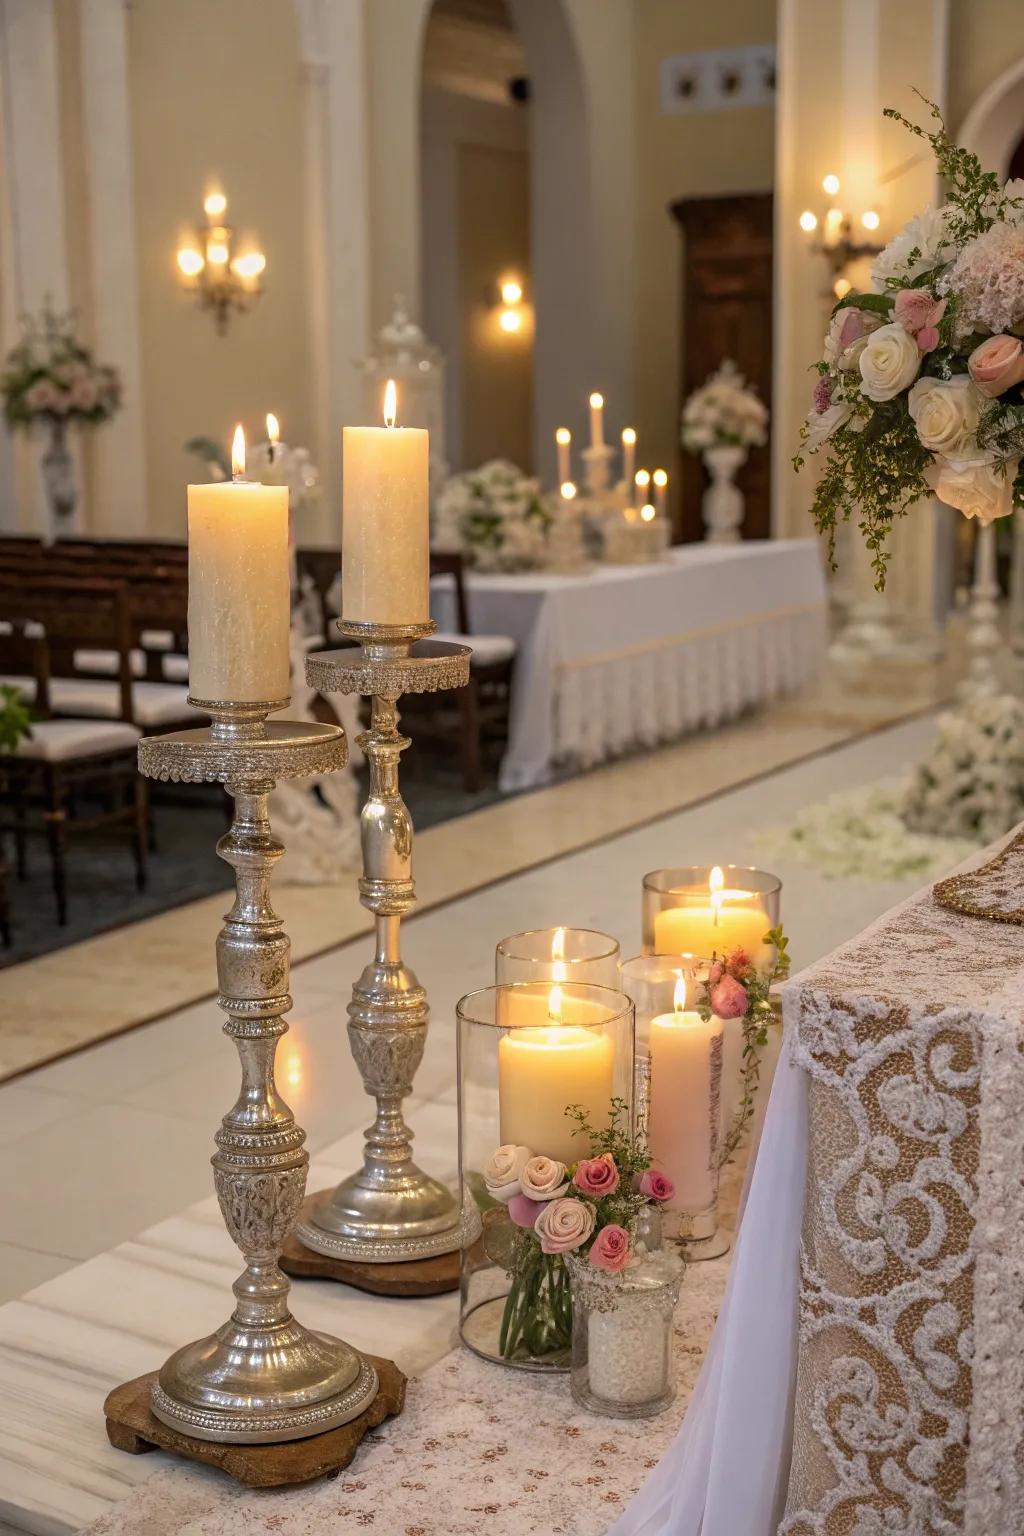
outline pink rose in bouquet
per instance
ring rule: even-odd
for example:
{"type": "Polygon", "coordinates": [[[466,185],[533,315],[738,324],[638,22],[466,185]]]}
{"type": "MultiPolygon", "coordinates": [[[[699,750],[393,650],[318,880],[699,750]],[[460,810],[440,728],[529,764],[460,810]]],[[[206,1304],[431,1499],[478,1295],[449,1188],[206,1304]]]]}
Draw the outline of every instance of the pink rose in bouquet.
{"type": "Polygon", "coordinates": [[[581,1159],[577,1167],[572,1181],[582,1193],[596,1197],[612,1194],[618,1189],[620,1181],[619,1172],[611,1153],[606,1153],[597,1157],[581,1159]]]}
{"type": "Polygon", "coordinates": [[[541,1250],[547,1254],[563,1254],[579,1248],[592,1234],[595,1222],[594,1208],[588,1203],[571,1197],[559,1197],[540,1207],[534,1230],[540,1238],[541,1250]]]}
{"type": "Polygon", "coordinates": [[[972,380],[982,393],[991,398],[996,397],[1024,379],[1024,344],[1016,337],[1008,335],[995,335],[983,342],[971,352],[968,358],[968,369],[972,380]]]}
{"type": "Polygon", "coordinates": [[[541,1211],[545,1208],[543,1204],[519,1192],[507,1201],[507,1208],[510,1219],[518,1226],[524,1228],[533,1228],[541,1211]]]}
{"type": "Polygon", "coordinates": [[[609,1273],[620,1273],[626,1266],[630,1257],[630,1242],[628,1230],[618,1225],[610,1224],[600,1230],[589,1252],[589,1262],[595,1267],[609,1273]]]}
{"type": "Polygon", "coordinates": [[[662,1203],[672,1199],[675,1193],[675,1187],[673,1181],[666,1175],[648,1168],[641,1176],[638,1186],[639,1193],[649,1199],[662,1203]]]}
{"type": "Polygon", "coordinates": [[[743,1017],[748,1012],[748,999],[746,990],[735,977],[725,974],[717,983],[710,986],[709,991],[710,1006],[715,1015],[723,1019],[731,1019],[743,1017]]]}
{"type": "Polygon", "coordinates": [[[565,1165],[561,1162],[538,1154],[526,1162],[520,1174],[521,1194],[535,1201],[549,1201],[565,1194],[568,1187],[565,1165]]]}
{"type": "Polygon", "coordinates": [[[938,325],[947,307],[947,299],[937,300],[925,290],[908,288],[899,291],[896,296],[893,312],[894,318],[908,333],[916,339],[919,351],[923,354],[934,350],[939,342],[938,325]]]}

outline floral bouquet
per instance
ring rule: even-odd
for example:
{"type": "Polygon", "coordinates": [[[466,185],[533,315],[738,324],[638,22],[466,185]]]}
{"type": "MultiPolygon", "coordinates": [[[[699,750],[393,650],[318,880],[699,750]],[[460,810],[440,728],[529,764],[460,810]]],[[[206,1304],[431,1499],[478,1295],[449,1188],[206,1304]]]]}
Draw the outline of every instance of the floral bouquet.
{"type": "Polygon", "coordinates": [[[577,1122],[577,1134],[587,1137],[591,1153],[568,1165],[516,1144],[499,1146],[483,1171],[489,1198],[505,1208],[509,1224],[489,1222],[488,1248],[512,1279],[500,1327],[499,1346],[503,1358],[544,1357],[568,1350],[572,1339],[572,1301],[565,1256],[576,1253],[594,1269],[616,1275],[643,1258],[646,1251],[638,1231],[644,1210],[673,1198],[673,1182],[651,1168],[645,1140],[628,1132],[628,1104],[613,1098],[608,1127],[595,1131],[580,1108],[572,1105],[565,1113],[577,1122]],[[498,1252],[494,1239],[498,1229],[506,1239],[498,1252]]]}
{"type": "Polygon", "coordinates": [[[779,926],[765,934],[765,944],[771,946],[772,960],[769,966],[759,967],[747,951],[739,948],[722,957],[714,957],[695,1009],[706,1022],[714,1017],[725,1020],[742,1019],[742,1084],[740,1098],[731,1123],[726,1129],[719,1165],[724,1166],[737,1150],[753,1114],[755,1093],[759,1082],[762,1050],[768,1041],[768,1027],[774,1015],[771,994],[772,985],[788,976],[790,969],[787,937],[779,926]]]}
{"type": "Polygon", "coordinates": [[[886,540],[894,519],[931,494],[986,525],[1024,502],[1024,482],[1020,475],[1024,433],[1024,182],[1001,182],[948,137],[938,108],[927,102],[938,127],[930,133],[890,108],[884,113],[930,143],[947,190],[946,204],[918,215],[881,251],[872,268],[872,292],[849,292],[834,308],[814,391],[813,408],[802,431],[801,445],[812,454],[827,446],[827,460],[814,497],[812,516],[827,540],[833,567],[836,524],[856,511],[880,589],[884,587],[887,561],[886,540]]]}
{"type": "Polygon", "coordinates": [[[767,438],[768,409],[731,360],[727,358],[715,373],[688,398],[682,413],[681,442],[686,451],[699,454],[713,448],[730,447],[748,448],[765,444],[767,438]]]}
{"type": "Polygon", "coordinates": [[[1024,703],[1012,695],[988,696],[973,696],[956,711],[939,715],[936,741],[927,758],[915,770],[902,808],[904,821],[909,829],[954,838],[968,838],[981,846],[999,837],[1024,818],[1024,703]]]}
{"type": "Polygon", "coordinates": [[[518,467],[504,460],[493,460],[476,469],[450,477],[437,499],[435,510],[434,545],[439,549],[462,551],[468,563],[481,570],[508,571],[536,568],[545,562],[547,533],[554,517],[542,498],[538,480],[527,477],[518,467]]]}
{"type": "Polygon", "coordinates": [[[0,380],[6,422],[13,429],[30,427],[39,420],[50,424],[76,423],[94,425],[109,420],[120,406],[122,389],[119,373],[112,367],[96,363],[91,352],[76,339],[71,315],[58,316],[47,305],[38,320],[24,316],[22,340],[8,353],[0,380]]]}

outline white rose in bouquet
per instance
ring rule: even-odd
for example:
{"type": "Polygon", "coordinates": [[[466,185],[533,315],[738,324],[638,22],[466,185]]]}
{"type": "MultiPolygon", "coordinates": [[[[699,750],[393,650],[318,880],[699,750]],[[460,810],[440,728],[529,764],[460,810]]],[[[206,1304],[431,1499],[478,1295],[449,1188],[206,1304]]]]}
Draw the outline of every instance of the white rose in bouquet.
{"type": "Polygon", "coordinates": [[[956,375],[949,379],[929,377],[918,379],[911,387],[908,398],[908,407],[922,445],[930,451],[948,458],[962,457],[974,438],[980,418],[983,397],[968,375],[956,375]]]}
{"type": "Polygon", "coordinates": [[[968,518],[976,517],[984,526],[1013,512],[1013,487],[1020,461],[994,463],[990,461],[945,461],[940,459],[929,475],[938,498],[946,504],[959,510],[968,518]]]}
{"type": "Polygon", "coordinates": [[[891,400],[909,386],[919,373],[921,356],[916,341],[900,324],[892,323],[882,326],[869,335],[859,357],[859,366],[862,382],[862,393],[876,403],[891,400]]]}

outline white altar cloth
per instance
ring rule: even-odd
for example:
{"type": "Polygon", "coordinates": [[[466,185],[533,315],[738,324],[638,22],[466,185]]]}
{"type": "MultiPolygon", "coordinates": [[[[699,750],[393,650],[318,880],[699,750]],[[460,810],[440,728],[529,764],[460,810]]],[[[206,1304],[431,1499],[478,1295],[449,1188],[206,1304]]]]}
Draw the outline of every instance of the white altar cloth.
{"type": "MultiPolygon", "coordinates": [[[[826,589],[818,540],[750,541],[732,547],[697,544],[674,547],[663,562],[644,566],[601,566],[584,575],[471,573],[467,578],[471,628],[477,633],[510,635],[518,643],[509,743],[499,776],[502,790],[520,790],[546,782],[560,765],[586,768],[633,747],[654,747],[698,727],[719,725],[752,706],[800,688],[823,662],[827,612],[826,589]]],[[[456,628],[451,592],[444,577],[436,579],[431,607],[442,631],[456,628]]]]}

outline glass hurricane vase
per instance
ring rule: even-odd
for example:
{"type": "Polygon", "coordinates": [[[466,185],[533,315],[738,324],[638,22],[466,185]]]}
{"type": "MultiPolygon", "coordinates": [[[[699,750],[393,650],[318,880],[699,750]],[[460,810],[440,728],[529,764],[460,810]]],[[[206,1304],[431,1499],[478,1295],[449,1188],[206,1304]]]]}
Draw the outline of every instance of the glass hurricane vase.
{"type": "Polygon", "coordinates": [[[572,1294],[572,1333],[571,1388],[574,1400],[593,1413],[622,1418],[643,1418],[663,1412],[676,1396],[673,1362],[673,1320],[684,1270],[683,1262],[675,1251],[664,1247],[615,1275],[593,1267],[584,1256],[570,1255],[567,1260],[572,1294]]]}

